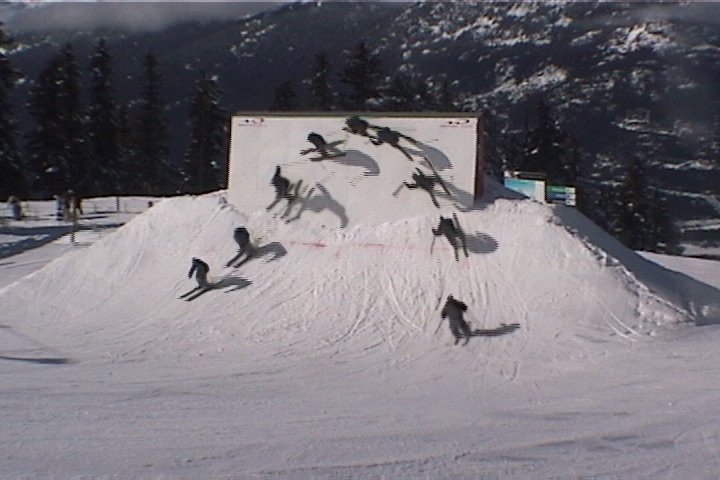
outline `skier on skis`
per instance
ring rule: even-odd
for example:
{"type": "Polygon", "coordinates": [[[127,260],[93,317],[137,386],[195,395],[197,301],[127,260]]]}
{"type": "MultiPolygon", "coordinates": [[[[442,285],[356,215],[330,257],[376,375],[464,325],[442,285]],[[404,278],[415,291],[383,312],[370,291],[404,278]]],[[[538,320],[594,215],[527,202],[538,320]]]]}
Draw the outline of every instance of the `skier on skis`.
{"type": "Polygon", "coordinates": [[[195,278],[198,284],[198,288],[204,289],[209,288],[210,285],[207,278],[209,270],[209,266],[203,261],[199,259],[194,257],[192,260],[192,265],[190,270],[188,274],[188,278],[192,277],[193,273],[195,273],[195,278]]]}
{"type": "Polygon", "coordinates": [[[413,140],[387,127],[383,127],[378,129],[375,137],[371,138],[371,142],[375,145],[382,145],[384,142],[402,152],[410,161],[414,161],[412,157],[408,154],[406,150],[401,147],[399,143],[401,137],[413,141],[413,140]]]}
{"type": "Polygon", "coordinates": [[[247,254],[246,260],[250,258],[253,253],[253,249],[250,238],[250,235],[248,231],[245,227],[236,227],[233,233],[233,237],[235,241],[238,246],[238,253],[224,266],[228,267],[232,264],[236,262],[243,254],[247,254]]]}
{"type": "Polygon", "coordinates": [[[465,303],[454,298],[453,295],[449,295],[441,312],[441,324],[443,319],[447,318],[448,320],[451,332],[455,339],[455,346],[463,336],[465,340],[464,346],[468,343],[469,339],[473,334],[468,324],[463,318],[463,314],[468,308],[465,303]]]}
{"type": "Polygon", "coordinates": [[[458,261],[458,239],[461,239],[461,234],[456,227],[452,218],[440,216],[440,220],[437,228],[432,230],[433,235],[437,237],[442,235],[445,236],[448,241],[453,248],[456,261],[458,261]]]}
{"type": "Polygon", "coordinates": [[[414,181],[414,183],[402,182],[409,189],[413,189],[420,188],[428,192],[431,198],[434,205],[439,208],[439,205],[436,198],[433,190],[436,182],[435,176],[429,176],[424,174],[420,169],[416,168],[416,173],[411,174],[414,181]]]}

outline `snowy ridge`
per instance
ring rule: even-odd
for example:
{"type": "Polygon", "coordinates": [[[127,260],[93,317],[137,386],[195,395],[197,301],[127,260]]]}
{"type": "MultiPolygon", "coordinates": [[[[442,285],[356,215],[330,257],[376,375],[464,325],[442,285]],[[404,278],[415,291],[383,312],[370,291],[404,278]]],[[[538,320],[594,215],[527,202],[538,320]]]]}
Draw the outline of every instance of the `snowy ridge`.
{"type": "Polygon", "coordinates": [[[657,333],[658,327],[685,322],[720,323],[716,289],[669,271],[657,276],[660,267],[614,244],[576,218],[583,231],[574,233],[558,210],[526,200],[497,199],[486,208],[458,215],[468,237],[469,258],[454,262],[448,242],[438,237],[430,256],[431,228],[437,224],[437,215],[420,216],[373,226],[360,225],[350,229],[331,229],[309,224],[287,224],[262,211],[245,216],[226,203],[222,194],[166,199],[88,249],[63,256],[36,273],[6,288],[2,295],[12,299],[10,317],[27,319],[21,326],[40,335],[43,341],[62,344],[76,356],[96,356],[114,361],[211,355],[241,354],[251,347],[261,347],[269,356],[294,357],[376,356],[384,368],[441,354],[437,347],[451,342],[446,326],[436,333],[441,303],[449,293],[467,301],[472,327],[502,334],[502,324],[520,326],[496,342],[488,342],[470,354],[479,358],[492,353],[493,361],[524,363],[531,358],[573,354],[618,337],[632,341],[657,333]],[[222,267],[236,253],[231,230],[244,224],[259,241],[261,256],[236,269],[222,267]],[[196,285],[186,274],[194,255],[205,260],[218,287],[189,303],[176,298],[196,285]],[[663,278],[653,284],[642,283],[649,278],[663,278]],[[652,277],[642,275],[649,268],[654,270],[652,277]]]}

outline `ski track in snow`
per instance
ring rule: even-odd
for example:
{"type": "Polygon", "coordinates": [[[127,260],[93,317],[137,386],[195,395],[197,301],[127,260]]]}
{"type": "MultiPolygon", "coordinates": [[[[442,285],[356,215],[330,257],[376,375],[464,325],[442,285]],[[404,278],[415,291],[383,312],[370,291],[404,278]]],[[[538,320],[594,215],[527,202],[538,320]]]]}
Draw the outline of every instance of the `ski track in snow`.
{"type": "Polygon", "coordinates": [[[220,194],[167,199],[90,246],[67,254],[0,290],[0,371],[7,387],[0,396],[5,452],[0,468],[3,478],[179,478],[336,478],[340,477],[517,478],[715,478],[720,448],[715,386],[705,381],[720,374],[714,353],[717,332],[690,328],[690,312],[666,291],[701,292],[684,302],[712,312],[712,290],[700,289],[684,277],[657,275],[650,284],[636,253],[595,247],[604,238],[564,227],[551,208],[528,201],[499,199],[459,217],[470,238],[470,255],[455,261],[448,242],[439,237],[429,253],[437,213],[377,225],[340,229],[316,225],[309,210],[289,226],[269,212],[238,212],[220,194]],[[450,293],[467,303],[470,326],[491,333],[472,337],[466,346],[454,346],[446,319],[436,331],[445,299],[450,293]],[[260,244],[281,246],[287,253],[253,258],[238,268],[221,267],[236,253],[231,231],[245,224],[260,244]],[[196,285],[186,275],[193,255],[205,259],[218,286],[189,303],[176,298],[196,285]],[[689,413],[701,411],[710,417],[690,420],[689,413]],[[518,329],[497,330],[503,325],[518,325],[518,329]]]}

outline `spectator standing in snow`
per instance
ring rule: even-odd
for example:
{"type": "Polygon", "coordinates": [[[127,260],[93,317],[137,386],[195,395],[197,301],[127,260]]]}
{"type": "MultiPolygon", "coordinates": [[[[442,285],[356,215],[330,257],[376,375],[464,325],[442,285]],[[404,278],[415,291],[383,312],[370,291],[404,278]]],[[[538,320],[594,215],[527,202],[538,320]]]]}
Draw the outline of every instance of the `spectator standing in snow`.
{"type": "Polygon", "coordinates": [[[63,192],[55,196],[56,204],[56,220],[61,221],[66,219],[68,215],[67,204],[67,193],[63,192]]]}
{"type": "Polygon", "coordinates": [[[462,316],[467,309],[467,305],[463,302],[456,299],[451,295],[449,295],[441,312],[441,324],[443,319],[447,318],[448,320],[451,332],[455,339],[455,345],[459,343],[460,338],[465,337],[465,343],[466,345],[473,334],[469,326],[462,316]]]}
{"type": "Polygon", "coordinates": [[[17,196],[11,195],[8,199],[8,205],[11,211],[12,217],[15,220],[22,220],[23,217],[21,201],[17,196]]]}

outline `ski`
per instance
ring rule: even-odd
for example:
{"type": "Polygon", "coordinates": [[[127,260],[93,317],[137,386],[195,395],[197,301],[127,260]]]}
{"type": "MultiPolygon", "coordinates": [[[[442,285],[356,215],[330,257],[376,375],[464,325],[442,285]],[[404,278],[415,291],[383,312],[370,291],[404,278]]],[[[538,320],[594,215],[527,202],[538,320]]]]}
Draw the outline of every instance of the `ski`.
{"type": "Polygon", "coordinates": [[[271,204],[266,207],[266,210],[269,211],[273,209],[281,200],[286,199],[288,203],[286,209],[286,213],[291,206],[294,201],[295,197],[296,197],[302,183],[302,179],[295,184],[291,184],[290,189],[294,193],[288,193],[288,195],[284,197],[276,197],[271,204]]]}
{"type": "Polygon", "coordinates": [[[453,212],[453,218],[458,235],[461,241],[462,246],[465,256],[468,257],[468,253],[466,243],[466,238],[465,233],[461,226],[457,217],[456,213],[453,212]]]}
{"type": "Polygon", "coordinates": [[[301,207],[298,211],[292,218],[286,219],[285,223],[289,223],[296,220],[300,218],[306,207],[306,201],[311,197],[314,192],[315,188],[311,187],[307,192],[302,199],[298,199],[301,201],[301,207]]]}
{"type": "Polygon", "coordinates": [[[211,290],[212,290],[213,287],[201,287],[203,288],[199,288],[197,292],[185,298],[184,300],[189,302],[197,298],[207,292],[211,290]]]}
{"type": "Polygon", "coordinates": [[[338,158],[345,156],[345,152],[340,152],[338,153],[322,155],[315,157],[310,157],[309,160],[314,162],[331,159],[338,158]]]}
{"type": "Polygon", "coordinates": [[[299,199],[301,184],[302,186],[302,178],[294,186],[293,193],[287,197],[288,203],[284,212],[279,218],[285,218],[289,215],[293,205],[299,199]]]}
{"type": "Polygon", "coordinates": [[[202,287],[198,286],[183,294],[178,297],[178,299],[186,299],[194,294],[207,288],[208,287],[202,287]]]}
{"type": "Polygon", "coordinates": [[[304,155],[311,153],[323,150],[324,149],[333,149],[338,146],[345,142],[345,140],[337,140],[339,141],[334,141],[326,144],[321,147],[314,147],[301,150],[299,154],[304,155]]]}
{"type": "Polygon", "coordinates": [[[429,168],[431,169],[437,181],[441,186],[445,192],[448,196],[451,196],[451,194],[445,183],[434,166],[427,157],[428,156],[424,156],[424,159],[429,168]]]}
{"type": "Polygon", "coordinates": [[[202,288],[200,287],[196,287],[191,290],[179,296],[178,299],[183,299],[196,292],[202,288]]]}

